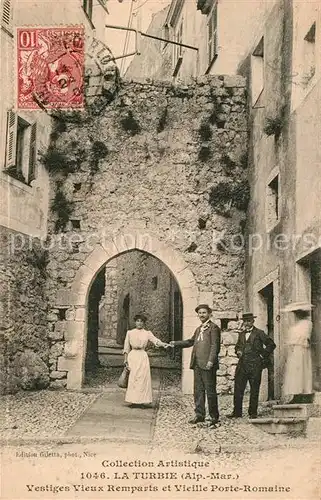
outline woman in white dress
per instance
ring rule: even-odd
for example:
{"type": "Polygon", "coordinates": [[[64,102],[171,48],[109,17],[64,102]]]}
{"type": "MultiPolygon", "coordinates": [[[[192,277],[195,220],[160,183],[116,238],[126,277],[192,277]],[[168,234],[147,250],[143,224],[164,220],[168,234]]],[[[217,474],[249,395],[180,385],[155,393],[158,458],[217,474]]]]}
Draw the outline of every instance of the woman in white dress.
{"type": "Polygon", "coordinates": [[[312,305],[296,303],[288,306],[284,311],[293,312],[295,316],[295,322],[290,328],[288,332],[288,337],[286,342],[287,346],[287,355],[285,367],[283,390],[283,394],[287,400],[295,395],[312,393],[312,368],[310,340],[312,329],[312,323],[310,315],[312,305]]]}
{"type": "Polygon", "coordinates": [[[128,385],[125,397],[125,401],[133,405],[148,405],[152,403],[152,388],[149,358],[145,350],[149,341],[153,343],[157,347],[170,347],[169,344],[163,342],[155,337],[152,332],[144,329],[146,318],[142,313],[134,317],[136,328],[127,332],[125,340],[123,352],[125,356],[125,363],[130,370],[129,375],[128,385]]]}

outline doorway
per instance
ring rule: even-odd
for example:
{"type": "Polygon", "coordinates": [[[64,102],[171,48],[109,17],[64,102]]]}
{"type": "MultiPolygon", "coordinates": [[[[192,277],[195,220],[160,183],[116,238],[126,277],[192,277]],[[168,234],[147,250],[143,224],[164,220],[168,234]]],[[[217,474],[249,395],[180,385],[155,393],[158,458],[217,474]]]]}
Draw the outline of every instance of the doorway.
{"type": "Polygon", "coordinates": [[[85,363],[85,370],[88,372],[95,372],[100,364],[98,352],[99,350],[99,329],[100,325],[99,318],[99,313],[101,300],[104,294],[105,286],[105,271],[104,269],[98,273],[90,289],[88,297],[88,322],[87,345],[85,363]]]}
{"type": "MultiPolygon", "coordinates": [[[[260,313],[259,311],[261,325],[262,329],[274,340],[274,286],[273,282],[269,283],[269,284],[259,291],[260,313]],[[264,323],[262,326],[262,322],[264,323]]],[[[274,385],[274,353],[270,357],[270,365],[267,371],[267,400],[272,400],[275,398],[274,385]]]]}
{"type": "Polygon", "coordinates": [[[124,344],[125,339],[127,331],[130,329],[130,293],[127,293],[124,298],[122,302],[122,306],[120,310],[120,315],[117,322],[117,337],[116,335],[117,344],[122,345],[124,344]]]}
{"type": "MultiPolygon", "coordinates": [[[[167,266],[157,258],[143,251],[137,250],[131,250],[115,257],[106,263],[93,281],[89,292],[88,307],[88,331],[86,359],[91,360],[90,364],[86,362],[86,385],[96,386],[95,376],[100,385],[116,382],[123,367],[123,347],[127,331],[135,327],[134,316],[139,313],[144,313],[147,317],[146,329],[151,330],[155,336],[165,342],[182,339],[183,321],[183,306],[181,294],[177,281],[167,266]],[[93,377],[89,373],[90,366],[99,367],[99,373],[93,377]]],[[[173,353],[173,349],[166,350],[157,348],[152,344],[148,344],[147,351],[149,356],[152,373],[159,369],[172,373],[167,373],[166,380],[172,379],[180,386],[181,380],[181,352],[173,353]]]]}
{"type": "MultiPolygon", "coordinates": [[[[182,336],[182,330],[183,306],[182,301],[181,294],[177,287],[177,286],[173,277],[171,277],[170,286],[169,302],[170,306],[169,325],[169,330],[171,333],[171,340],[181,340],[182,336]]],[[[181,363],[182,353],[182,349],[177,348],[173,348],[170,351],[171,358],[181,363]]]]}

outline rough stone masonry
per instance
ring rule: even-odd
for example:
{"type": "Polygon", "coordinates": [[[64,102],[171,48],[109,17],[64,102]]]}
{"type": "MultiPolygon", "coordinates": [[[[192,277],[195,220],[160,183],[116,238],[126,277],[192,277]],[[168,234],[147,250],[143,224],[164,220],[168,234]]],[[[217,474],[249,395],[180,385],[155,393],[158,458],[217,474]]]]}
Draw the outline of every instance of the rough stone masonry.
{"type": "Polygon", "coordinates": [[[220,319],[224,330],[219,386],[221,392],[230,392],[236,363],[234,352],[236,314],[242,309],[244,286],[243,270],[244,260],[243,250],[239,244],[244,228],[248,192],[247,177],[247,128],[245,80],[238,76],[211,76],[199,78],[189,85],[179,86],[161,82],[122,82],[115,99],[107,105],[101,114],[79,124],[65,120],[55,133],[50,152],[59,152],[61,168],[51,169],[51,192],[52,208],[49,224],[51,240],[50,261],[47,267],[49,302],[52,306],[48,318],[50,343],[50,363],[52,387],[66,386],[66,371],[61,370],[68,321],[74,318],[73,307],[68,307],[62,317],[57,305],[57,289],[70,289],[77,271],[84,262],[103,232],[109,236],[132,226],[133,222],[144,230],[153,232],[162,243],[178,251],[192,272],[198,287],[200,300],[210,303],[220,319]],[[61,208],[56,199],[64,200],[61,208]]]}
{"type": "Polygon", "coordinates": [[[49,353],[50,345],[48,335],[48,329],[46,283],[45,269],[47,264],[47,252],[43,249],[40,241],[36,238],[27,239],[23,234],[9,231],[5,228],[1,228],[0,243],[0,280],[1,284],[0,301],[1,305],[0,346],[0,394],[17,392],[19,389],[30,390],[46,388],[50,384],[49,371],[49,353]]]}

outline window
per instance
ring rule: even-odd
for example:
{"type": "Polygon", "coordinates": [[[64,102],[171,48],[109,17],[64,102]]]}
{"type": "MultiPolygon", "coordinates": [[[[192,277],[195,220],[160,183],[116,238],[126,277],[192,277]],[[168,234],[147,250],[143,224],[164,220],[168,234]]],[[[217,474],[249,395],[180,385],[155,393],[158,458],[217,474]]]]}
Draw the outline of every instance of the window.
{"type": "Polygon", "coordinates": [[[280,195],[279,178],[279,174],[273,176],[272,181],[268,182],[266,194],[266,224],[268,230],[272,229],[277,223],[280,217],[280,195]]]}
{"type": "Polygon", "coordinates": [[[217,56],[217,3],[216,1],[208,17],[208,64],[209,66],[213,63],[217,56]]]}
{"type": "Polygon", "coordinates": [[[168,24],[167,23],[164,27],[164,38],[168,41],[170,38],[170,32],[168,24]]]}
{"type": "Polygon", "coordinates": [[[80,220],[78,219],[72,219],[70,220],[72,228],[73,229],[81,229],[81,227],[80,220]]]}
{"type": "Polygon", "coordinates": [[[74,188],[73,192],[75,193],[80,191],[82,187],[82,183],[74,183],[73,188],[74,186],[74,188]]]}
{"type": "MultiPolygon", "coordinates": [[[[183,13],[185,2],[185,0],[173,0],[171,3],[168,14],[166,20],[164,24],[165,32],[165,37],[168,41],[175,42],[179,44],[182,44],[185,37],[184,30],[184,24],[183,13]]],[[[172,51],[173,76],[176,77],[180,69],[183,59],[183,46],[172,43],[171,45],[172,51]]]]}
{"type": "Polygon", "coordinates": [[[170,27],[168,23],[167,23],[163,26],[162,33],[162,37],[164,40],[161,46],[163,51],[165,51],[167,49],[168,45],[168,41],[172,40],[171,39],[171,31],[170,27]]]}
{"type": "MultiPolygon", "coordinates": [[[[176,76],[178,72],[182,62],[183,56],[183,47],[180,45],[173,45],[174,55],[173,60],[174,68],[174,72],[173,76],[176,76]]],[[[183,19],[181,19],[175,30],[174,37],[174,41],[178,43],[183,43],[183,19]]]]}
{"type": "Polygon", "coordinates": [[[252,54],[251,59],[251,78],[252,100],[252,107],[256,104],[262,93],[264,88],[264,38],[262,37],[259,43],[256,48],[252,54]]]}
{"type": "Polygon", "coordinates": [[[152,289],[155,290],[157,289],[158,285],[158,277],[156,276],[152,278],[152,289]]]}
{"type": "Polygon", "coordinates": [[[59,308],[58,311],[58,317],[60,321],[62,321],[66,320],[66,316],[67,308],[59,308]]]}
{"type": "Polygon", "coordinates": [[[93,6],[93,0],[83,0],[83,8],[87,16],[90,20],[92,20],[93,6]]]}
{"type": "Polygon", "coordinates": [[[310,28],[308,32],[304,38],[303,55],[303,64],[302,85],[307,86],[313,77],[315,73],[316,69],[316,56],[315,52],[316,38],[316,23],[314,22],[310,28]]]}
{"type": "Polygon", "coordinates": [[[5,166],[6,173],[23,182],[29,184],[35,179],[36,157],[36,130],[37,126],[36,123],[30,123],[20,116],[11,110],[7,113],[7,130],[6,143],[5,166]]]}
{"type": "Polygon", "coordinates": [[[11,34],[12,30],[12,15],[11,0],[4,0],[2,3],[1,20],[1,24],[4,29],[9,31],[11,34]]]}

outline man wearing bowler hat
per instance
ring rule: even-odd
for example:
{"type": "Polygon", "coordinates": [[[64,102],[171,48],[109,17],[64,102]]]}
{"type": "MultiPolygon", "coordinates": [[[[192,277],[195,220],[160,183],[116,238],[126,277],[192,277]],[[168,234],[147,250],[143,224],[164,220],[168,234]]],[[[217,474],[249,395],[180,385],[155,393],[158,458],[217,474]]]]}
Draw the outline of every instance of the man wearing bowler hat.
{"type": "Polygon", "coordinates": [[[263,331],[254,326],[254,320],[255,316],[251,312],[247,312],[242,315],[243,327],[239,333],[237,342],[235,348],[235,352],[239,359],[236,369],[235,375],[234,392],[234,409],[232,414],[227,417],[232,418],[238,418],[242,417],[242,408],[244,392],[248,381],[250,385],[250,399],[248,412],[250,418],[257,418],[258,399],[261,380],[262,369],[268,365],[270,355],[276,346],[272,339],[263,331]]]}
{"type": "Polygon", "coordinates": [[[214,427],[219,420],[219,416],[216,386],[216,372],[218,368],[218,357],[220,350],[220,328],[210,320],[212,309],[206,304],[201,304],[195,309],[202,324],[195,330],[194,334],[190,339],[179,341],[173,341],[169,344],[173,347],[180,347],[184,348],[193,346],[191,357],[190,368],[194,370],[194,391],[195,417],[188,423],[195,424],[205,421],[205,395],[207,396],[208,408],[210,419],[211,417],[210,427],[214,427]]]}

